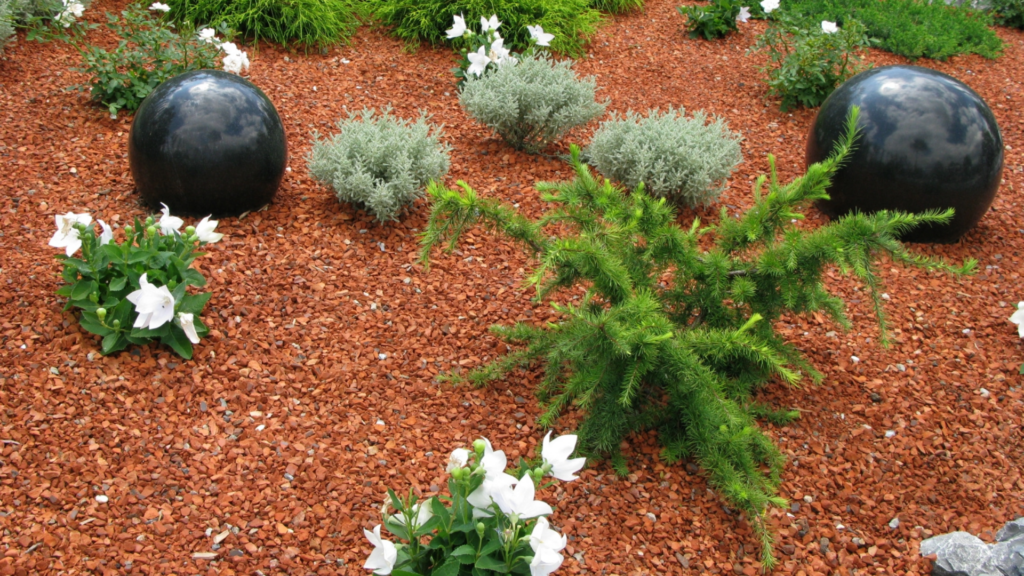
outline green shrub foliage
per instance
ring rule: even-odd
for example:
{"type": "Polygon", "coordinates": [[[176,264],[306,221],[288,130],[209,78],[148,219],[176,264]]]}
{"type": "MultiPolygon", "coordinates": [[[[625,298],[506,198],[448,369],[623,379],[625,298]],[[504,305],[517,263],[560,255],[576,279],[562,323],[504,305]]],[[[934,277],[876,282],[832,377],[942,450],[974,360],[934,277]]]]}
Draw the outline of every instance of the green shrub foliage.
{"type": "Polygon", "coordinates": [[[800,206],[824,197],[829,181],[855,142],[856,111],[833,155],[787,184],[778,183],[772,156],[770,177],[756,180],[754,206],[737,219],[723,210],[719,226],[679,228],[671,205],[646,193],[641,186],[629,194],[593,177],[574,147],[571,160],[577,176],[569,182],[536,186],[554,207],[534,221],[492,198],[481,198],[464,182],[460,192],[433,183],[427,191],[435,204],[423,236],[422,262],[427,265],[432,248],[444,242],[453,250],[462,234],[476,224],[504,234],[522,245],[538,263],[527,281],[563,315],[562,322],[540,326],[529,324],[492,328],[497,335],[521,348],[467,375],[477,385],[505,377],[512,369],[538,362],[547,368],[537,391],[547,410],[537,423],[548,427],[568,406],[576,404],[584,416],[578,432],[582,447],[593,455],[610,455],[619,473],[626,473],[619,443],[633,431],[656,429],[667,462],[693,457],[703,465],[711,483],[730,504],[746,512],[761,539],[764,565],[772,566],[772,537],[765,526],[765,507],[785,503],[775,495],[785,457],[755,423],[755,415],[791,416],[754,403],[752,393],[774,379],[794,386],[806,374],[816,381],[823,377],[772,328],[781,314],[823,312],[848,328],[842,300],[826,292],[822,274],[833,266],[865,283],[885,335],[876,260],[885,255],[888,261],[959,273],[973,269],[973,261],[959,269],[908,253],[896,237],[917,224],[947,222],[953,211],[912,215],[898,213],[852,214],[815,230],[802,231],[791,226],[800,206]],[[560,304],[559,289],[575,294],[581,287],[587,291],[578,303],[560,304]]]}
{"type": "Polygon", "coordinates": [[[1009,27],[1020,29],[1024,29],[1024,0],[989,0],[990,9],[996,23],[1009,27]]]}
{"type": "Polygon", "coordinates": [[[590,0],[590,6],[598,10],[611,13],[625,13],[637,10],[642,9],[644,4],[643,0],[590,0]]]}
{"type": "Polygon", "coordinates": [[[373,214],[379,221],[396,220],[402,209],[424,195],[424,190],[429,180],[442,178],[449,169],[449,146],[439,143],[439,133],[422,114],[415,123],[390,116],[389,108],[376,118],[373,110],[365,109],[359,114],[351,114],[337,123],[340,133],[328,140],[321,141],[318,134],[307,160],[309,170],[315,179],[332,187],[340,201],[357,204],[373,214]]]}
{"type": "Polygon", "coordinates": [[[725,180],[742,159],[738,135],[729,131],[724,120],[719,118],[708,124],[702,111],[695,112],[692,118],[686,118],[683,110],[669,109],[665,114],[654,109],[645,119],[631,111],[621,118],[617,117],[602,123],[583,154],[600,173],[628,188],[635,188],[642,182],[647,193],[657,197],[666,197],[690,206],[711,202],[724,190],[725,180]]]}
{"type": "Polygon", "coordinates": [[[678,11],[687,18],[686,27],[691,38],[702,38],[706,40],[711,40],[721,38],[738,29],[737,21],[741,8],[741,0],[713,0],[706,6],[678,6],[678,11]]]}
{"type": "MultiPolygon", "coordinates": [[[[61,25],[60,18],[38,1],[34,6],[50,15],[31,17],[36,25],[29,31],[28,38],[44,42],[56,38],[71,43],[81,55],[82,66],[74,70],[87,74],[89,82],[76,87],[81,90],[88,90],[92,100],[106,107],[113,118],[122,110],[135,111],[154,89],[169,78],[194,70],[215,68],[221,51],[217,44],[202,40],[191,26],[176,26],[164,18],[161,12],[147,9],[144,3],[129,4],[119,15],[106,12],[106,25],[120,41],[109,49],[89,43],[86,31],[97,26],[82,21],[61,25]],[[56,16],[46,24],[41,23],[49,16],[56,16]]],[[[227,39],[231,38],[231,31],[221,24],[216,31],[227,39]]]]}
{"type": "Polygon", "coordinates": [[[824,33],[820,25],[795,24],[785,17],[772,23],[760,37],[754,49],[766,52],[769,59],[762,71],[766,74],[770,97],[779,97],[782,111],[787,111],[797,106],[814,107],[820,106],[833,91],[850,77],[866,68],[862,63],[864,50],[870,43],[864,26],[855,20],[847,20],[837,33],[824,33]]]}
{"type": "Polygon", "coordinates": [[[524,56],[517,65],[507,65],[486,73],[478,78],[470,76],[460,91],[460,103],[470,117],[494,130],[512,147],[531,153],[537,153],[559,139],[572,128],[585,124],[603,114],[607,104],[595,102],[596,83],[593,78],[578,79],[570,61],[555,61],[542,52],[530,56],[524,56]]]}
{"type": "Polygon", "coordinates": [[[394,35],[408,42],[426,42],[434,45],[446,43],[446,30],[451,28],[454,16],[462,15],[468,24],[479,22],[481,17],[486,18],[496,15],[501,23],[501,32],[506,47],[520,52],[528,49],[530,36],[526,26],[540,25],[547,32],[556,35],[551,44],[551,50],[575,57],[583,54],[585,45],[604,18],[600,12],[590,7],[590,0],[367,0],[375,17],[384,24],[393,27],[394,35]]]}
{"type": "Polygon", "coordinates": [[[170,15],[175,21],[186,22],[199,26],[209,23],[226,22],[229,27],[246,37],[255,40],[262,39],[283,45],[295,44],[307,47],[315,46],[324,47],[346,42],[359,26],[357,0],[166,0],[171,9],[170,15]]]}
{"type": "Polygon", "coordinates": [[[879,48],[913,59],[925,57],[941,60],[961,54],[975,53],[990,59],[1001,55],[1002,42],[990,27],[992,20],[990,14],[964,6],[948,6],[943,2],[931,2],[926,0],[784,0],[779,10],[790,15],[804,18],[808,27],[818,24],[824,19],[835,22],[843,28],[848,20],[855,19],[864,24],[870,37],[876,40],[879,48]]]}

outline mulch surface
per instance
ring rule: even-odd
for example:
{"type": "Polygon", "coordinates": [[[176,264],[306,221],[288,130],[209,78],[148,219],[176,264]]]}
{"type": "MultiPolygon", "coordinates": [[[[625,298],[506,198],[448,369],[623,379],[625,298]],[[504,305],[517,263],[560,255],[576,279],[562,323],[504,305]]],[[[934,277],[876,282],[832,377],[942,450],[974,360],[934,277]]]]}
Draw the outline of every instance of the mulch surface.
{"type": "MultiPolygon", "coordinates": [[[[361,531],[376,524],[387,486],[428,496],[443,486],[448,451],[484,435],[512,457],[532,454],[545,431],[536,427],[535,372],[518,373],[487,389],[451,388],[435,376],[480,365],[506,350],[486,329],[495,323],[556,321],[548,306],[531,304],[521,285],[531,263],[511,244],[483,233],[472,234],[454,255],[437,254],[428,274],[414,260],[429,207],[420,201],[401,222],[381,225],[310,179],[304,163],[315,130],[327,134],[347,110],[391,105],[402,117],[428,111],[454,149],[448,183],[465,179],[481,193],[513,202],[533,216],[544,209],[532,183],[568,177],[565,163],[512,151],[461,111],[450,71],[455,59],[449,50],[424,47],[411,53],[380,29],[363,28],[350,45],[311,55],[261,44],[252,57],[251,80],[274,100],[288,130],[291,169],[270,209],[220,221],[227,237],[196,262],[214,292],[203,319],[214,330],[187,363],[160,346],[136,347],[106,358],[56,296],[60,268],[47,244],[55,212],[85,211],[121,226],[146,213],[133,189],[125,151],[130,116],[114,119],[67,87],[84,81],[73,47],[19,40],[0,56],[0,164],[4,175],[0,215],[0,324],[0,573],[360,574],[370,547],[361,531]]],[[[804,412],[789,426],[764,425],[789,458],[780,492],[792,505],[770,513],[779,537],[779,574],[925,574],[931,565],[919,556],[919,542],[930,535],[965,529],[988,540],[1005,521],[1023,515],[1021,341],[1007,318],[1021,298],[1024,165],[1024,33],[999,28],[1008,45],[1002,59],[962,58],[916,62],[964,80],[992,105],[1007,144],[1003,187],[983,222],[957,245],[913,247],[923,254],[980,260],[979,274],[961,279],[885,265],[884,275],[894,344],[882,349],[863,288],[835,272],[831,288],[846,299],[855,328],[845,333],[821,316],[783,318],[777,327],[827,375],[821,386],[768,387],[763,400],[804,412]]],[[[679,216],[686,226],[695,214],[713,224],[721,204],[738,211],[751,205],[751,182],[767,168],[766,153],[776,153],[783,179],[801,174],[805,137],[815,111],[782,112],[765,98],[758,57],[745,55],[764,23],[752,23],[725,41],[688,40],[673,1],[649,0],[646,12],[615,17],[599,32],[578,71],[595,76],[612,112],[678,106],[724,116],[743,137],[744,160],[718,205],[679,216]]],[[[541,497],[557,505],[551,522],[571,536],[564,574],[755,573],[760,566],[750,527],[711,491],[695,466],[661,464],[654,434],[632,436],[625,450],[633,474],[618,479],[606,462],[591,463],[580,480],[548,489],[541,497]]],[[[96,0],[86,16],[96,22],[118,2],[96,0]]],[[[869,59],[878,66],[905,60],[874,50],[869,59]]],[[[563,141],[587,142],[594,124],[563,141]]],[[[825,220],[812,210],[804,226],[818,226],[825,220]]],[[[111,44],[109,33],[98,28],[94,41],[111,44]]],[[[572,431],[572,415],[557,433],[572,431]]]]}

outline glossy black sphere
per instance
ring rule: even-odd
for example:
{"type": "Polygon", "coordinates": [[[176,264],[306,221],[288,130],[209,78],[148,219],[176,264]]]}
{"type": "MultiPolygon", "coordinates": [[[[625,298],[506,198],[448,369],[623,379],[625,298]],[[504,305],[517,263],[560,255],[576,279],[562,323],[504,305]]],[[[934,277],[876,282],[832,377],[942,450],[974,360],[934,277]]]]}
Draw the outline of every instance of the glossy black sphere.
{"type": "Polygon", "coordinates": [[[136,114],[131,127],[128,149],[130,169],[138,190],[147,204],[155,207],[162,203],[167,204],[172,214],[229,216],[260,208],[272,200],[282,179],[287,161],[287,144],[282,122],[273,104],[261,90],[246,80],[224,71],[199,70],[177,76],[158,86],[143,102],[136,114]]]}
{"type": "Polygon", "coordinates": [[[833,219],[851,211],[872,212],[886,209],[917,213],[927,209],[955,208],[954,220],[946,226],[921,226],[904,236],[903,241],[952,243],[976,225],[991,205],[1001,180],[1003,161],[1003,141],[993,113],[979,95],[963,83],[947,75],[922,67],[899,65],[870,69],[851,78],[828,97],[819,111],[808,138],[806,157],[807,165],[823,160],[831,153],[835,141],[843,134],[844,123],[852,105],[861,108],[858,123],[860,131],[855,150],[835,176],[828,191],[831,199],[817,203],[820,209],[833,219]]]}

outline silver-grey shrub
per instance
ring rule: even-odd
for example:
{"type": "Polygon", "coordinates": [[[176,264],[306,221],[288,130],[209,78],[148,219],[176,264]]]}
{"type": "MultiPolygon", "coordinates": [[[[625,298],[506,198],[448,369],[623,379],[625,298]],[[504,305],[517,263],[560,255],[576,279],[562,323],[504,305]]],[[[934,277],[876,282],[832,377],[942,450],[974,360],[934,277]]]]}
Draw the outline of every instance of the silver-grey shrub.
{"type": "Polygon", "coordinates": [[[648,194],[670,199],[690,206],[708,203],[718,197],[724,188],[725,180],[742,159],[738,135],[728,130],[725,120],[718,118],[707,124],[705,114],[699,110],[690,118],[684,117],[684,110],[670,108],[665,114],[653,109],[645,119],[631,111],[621,118],[617,116],[601,124],[585,152],[590,164],[604,176],[620,183],[628,189],[633,189],[642,181],[648,194]]]}
{"type": "Polygon", "coordinates": [[[2,53],[5,46],[15,33],[14,22],[16,8],[18,7],[17,0],[0,0],[0,53],[2,53]]]}
{"type": "Polygon", "coordinates": [[[570,61],[553,61],[544,52],[533,56],[524,56],[516,65],[506,65],[476,78],[471,76],[461,88],[460,103],[470,117],[494,130],[512,147],[531,153],[537,153],[559,139],[571,129],[584,124],[603,114],[607,104],[595,102],[596,83],[592,77],[578,79],[570,61]]]}
{"type": "Polygon", "coordinates": [[[426,115],[422,114],[415,123],[392,116],[389,107],[378,116],[373,110],[365,109],[359,114],[350,113],[349,117],[338,122],[340,133],[327,140],[321,141],[319,134],[314,134],[315,141],[307,159],[309,171],[315,179],[332,187],[340,201],[361,205],[380,221],[395,220],[402,209],[424,195],[429,180],[442,178],[449,169],[449,146],[439,143],[440,129],[428,123],[426,115]]]}

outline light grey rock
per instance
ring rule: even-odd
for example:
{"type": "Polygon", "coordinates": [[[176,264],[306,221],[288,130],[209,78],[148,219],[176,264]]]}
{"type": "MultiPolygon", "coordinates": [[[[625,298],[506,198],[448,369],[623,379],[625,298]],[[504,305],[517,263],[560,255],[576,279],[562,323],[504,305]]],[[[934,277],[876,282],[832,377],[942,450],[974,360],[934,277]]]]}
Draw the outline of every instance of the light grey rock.
{"type": "Polygon", "coordinates": [[[1022,517],[1007,523],[996,533],[996,541],[999,542],[1010,540],[1019,536],[1024,535],[1024,517],[1022,517]]]}
{"type": "Polygon", "coordinates": [[[997,534],[997,543],[990,546],[975,536],[965,532],[957,532],[941,535],[922,541],[920,548],[922,555],[926,556],[934,554],[937,558],[932,569],[932,576],[1024,576],[1024,518],[1020,518],[1006,524],[997,534]]]}
{"type": "Polygon", "coordinates": [[[920,547],[922,556],[937,555],[932,572],[932,576],[1003,576],[998,572],[979,571],[988,564],[991,553],[988,545],[975,536],[965,532],[955,532],[927,539],[922,542],[920,547]]]}
{"type": "Polygon", "coordinates": [[[992,546],[989,564],[998,569],[1003,576],[1022,576],[1024,568],[1024,538],[1019,541],[1012,540],[998,543],[992,546]]]}

